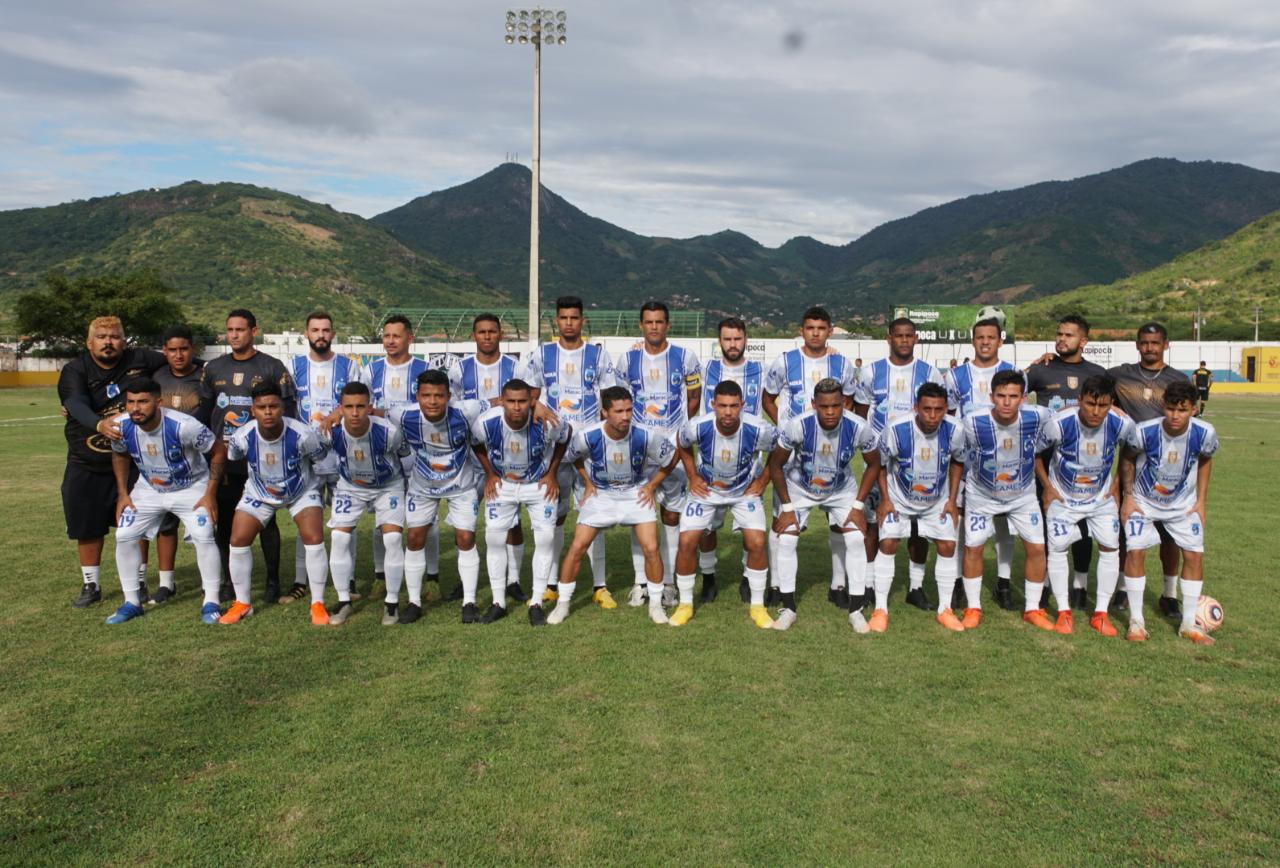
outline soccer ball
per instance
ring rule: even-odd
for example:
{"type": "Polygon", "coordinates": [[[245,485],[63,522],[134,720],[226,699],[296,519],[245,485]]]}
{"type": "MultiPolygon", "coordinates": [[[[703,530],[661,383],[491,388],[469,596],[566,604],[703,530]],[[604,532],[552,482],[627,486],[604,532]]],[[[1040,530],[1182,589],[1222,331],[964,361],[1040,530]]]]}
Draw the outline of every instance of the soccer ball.
{"type": "Polygon", "coordinates": [[[1199,597],[1196,615],[1196,624],[1207,632],[1211,632],[1220,627],[1223,622],[1223,610],[1221,604],[1214,598],[1203,595],[1199,597]]]}
{"type": "Polygon", "coordinates": [[[993,305],[985,305],[978,312],[975,319],[975,323],[989,319],[994,319],[998,324],[1001,331],[1005,331],[1006,321],[1006,315],[1001,307],[993,305]]]}

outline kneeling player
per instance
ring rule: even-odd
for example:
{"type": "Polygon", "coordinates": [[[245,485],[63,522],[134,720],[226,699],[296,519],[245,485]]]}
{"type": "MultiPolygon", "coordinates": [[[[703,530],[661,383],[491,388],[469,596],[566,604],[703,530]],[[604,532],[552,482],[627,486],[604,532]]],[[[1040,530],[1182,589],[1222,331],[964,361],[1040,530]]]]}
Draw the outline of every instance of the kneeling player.
{"type": "MultiPolygon", "coordinates": [[[[605,529],[620,525],[632,527],[644,555],[650,616],[655,623],[668,623],[662,604],[663,569],[658,544],[658,530],[655,509],[657,491],[676,464],[676,450],[670,439],[661,433],[632,424],[633,405],[629,390],[615,386],[604,389],[599,396],[605,419],[585,429],[575,430],[565,459],[573,464],[583,483],[574,536],[560,568],[559,597],[547,623],[559,624],[567,617],[581,559],[605,529]]],[[[593,601],[600,602],[601,588],[593,592],[593,601]]]]}
{"type": "MultiPolygon", "coordinates": [[[[776,508],[773,528],[777,550],[775,557],[782,609],[772,628],[785,631],[797,621],[795,593],[799,534],[806,529],[808,514],[817,507],[826,514],[829,529],[844,540],[840,546],[848,587],[860,594],[865,582],[866,561],[862,543],[866,527],[863,502],[880,471],[875,435],[869,422],[845,409],[842,382],[833,378],[824,378],[814,386],[810,410],[785,420],[778,429],[778,443],[769,457],[769,473],[773,482],[776,508]],[[867,467],[860,485],[849,465],[858,451],[865,455],[867,467]]],[[[860,609],[849,613],[850,624],[859,632],[866,632],[867,626],[860,609]]]]}
{"type": "Polygon", "coordinates": [[[329,625],[341,625],[350,617],[354,570],[355,529],[362,515],[373,512],[376,527],[381,530],[385,548],[384,563],[387,585],[399,587],[403,566],[401,532],[404,522],[405,485],[401,460],[407,452],[400,430],[385,419],[371,415],[372,403],[369,388],[361,382],[347,382],[340,392],[341,421],[326,434],[329,448],[337,460],[337,480],[334,490],[329,525],[333,532],[331,536],[330,569],[339,600],[338,607],[330,616],[329,625]]]}
{"type": "Polygon", "coordinates": [[[772,451],[776,438],[775,428],[762,418],[741,412],[743,401],[742,388],[734,381],[721,381],[714,390],[713,411],[690,420],[678,433],[679,453],[689,479],[689,497],[680,518],[676,573],[679,604],[670,619],[671,626],[684,626],[693,616],[693,595],[700,540],[705,532],[723,520],[725,512],[732,512],[735,528],[741,531],[747,558],[746,572],[751,592],[750,618],[761,628],[772,628],[773,622],[763,603],[767,580],[766,527],[762,494],[768,480],[763,463],[757,463],[758,454],[772,451]]]}
{"type": "Polygon", "coordinates": [[[1117,586],[1119,567],[1119,544],[1118,479],[1112,471],[1118,447],[1130,439],[1133,422],[1113,410],[1115,382],[1107,375],[1093,375],[1080,386],[1079,405],[1058,411],[1045,425],[1036,451],[1054,450],[1048,464],[1038,455],[1036,472],[1043,488],[1048,554],[1048,577],[1058,608],[1055,630],[1063,634],[1073,632],[1069,579],[1068,551],[1082,537],[1080,522],[1086,522],[1090,536],[1099,546],[1096,605],[1089,625],[1104,636],[1117,635],[1106,611],[1117,586]]]}
{"type": "Polygon", "coordinates": [[[966,432],[959,422],[947,414],[947,391],[935,382],[919,386],[913,416],[890,422],[880,439],[880,489],[883,494],[878,508],[879,548],[875,564],[875,607],[868,629],[884,633],[888,622],[887,609],[899,540],[911,538],[913,531],[922,539],[933,541],[936,548],[935,576],[938,592],[937,622],[956,633],[981,622],[979,609],[966,609],[964,621],[957,619],[951,606],[957,577],[956,548],[959,515],[951,494],[950,465],[964,454],[966,432]]]}
{"type": "Polygon", "coordinates": [[[1045,570],[1045,551],[1041,509],[1035,493],[1035,458],[1040,432],[1051,414],[1041,407],[1024,405],[1025,381],[1020,371],[1001,371],[991,379],[992,406],[963,418],[965,454],[954,457],[951,465],[949,511],[955,511],[962,475],[964,480],[965,522],[965,546],[962,566],[967,603],[964,626],[969,630],[981,623],[981,591],[984,545],[994,532],[996,517],[1004,515],[1023,541],[1025,551],[1024,570],[1025,588],[1024,621],[1043,630],[1054,630],[1054,623],[1040,606],[1045,570]]]}
{"type": "Polygon", "coordinates": [[[105,622],[115,625],[143,614],[140,599],[139,570],[141,555],[138,542],[153,537],[168,514],[178,516],[195,545],[204,596],[201,618],[205,624],[216,623],[221,614],[218,600],[221,564],[216,542],[216,493],[225,462],[225,447],[202,423],[184,413],[160,407],[161,387],[152,379],[136,379],[125,386],[126,413],[116,419],[122,438],[112,441],[112,465],[119,494],[117,508],[116,562],[126,602],[105,622]],[[138,479],[131,493],[127,486],[131,462],[138,470],[138,479]]]}
{"type": "MultiPolygon", "coordinates": [[[[427,370],[418,376],[416,386],[417,404],[392,411],[391,419],[399,426],[414,457],[406,501],[408,537],[404,571],[409,603],[398,619],[403,625],[415,622],[421,615],[423,577],[426,570],[425,549],[430,529],[436,526],[442,501],[448,505],[446,520],[453,527],[462,595],[462,623],[476,623],[480,618],[476,603],[480,558],[474,542],[479,508],[478,467],[471,452],[471,425],[490,407],[486,400],[452,400],[448,377],[440,370],[427,370]]],[[[395,623],[400,584],[397,576],[394,580],[388,566],[384,625],[395,623]]],[[[505,590],[506,566],[500,574],[491,573],[491,583],[498,581],[505,590]]],[[[506,552],[505,541],[498,545],[506,552]]]]}
{"type": "Polygon", "coordinates": [[[1159,545],[1158,524],[1175,541],[1182,553],[1182,618],[1179,634],[1198,644],[1210,645],[1214,642],[1195,622],[1202,587],[1205,515],[1212,457],[1219,445],[1213,425],[1193,416],[1196,409],[1196,389],[1189,381],[1170,384],[1163,395],[1164,416],[1137,425],[1132,431],[1120,466],[1125,495],[1121,509],[1126,541],[1125,586],[1130,606],[1130,625],[1127,638],[1138,641],[1147,639],[1141,603],[1145,587],[1145,557],[1147,548],[1159,545]]]}
{"type": "Polygon", "coordinates": [[[301,421],[286,417],[280,386],[274,382],[263,382],[251,390],[253,420],[235,432],[228,445],[229,460],[246,460],[249,474],[245,489],[232,518],[229,554],[229,567],[236,600],[220,619],[221,624],[234,624],[253,614],[250,597],[253,560],[251,544],[263,526],[282,508],[289,510],[303,542],[311,600],[310,613],[312,625],[327,625],[330,619],[323,601],[328,570],[323,531],[323,503],[311,465],[328,453],[317,431],[301,421]]]}

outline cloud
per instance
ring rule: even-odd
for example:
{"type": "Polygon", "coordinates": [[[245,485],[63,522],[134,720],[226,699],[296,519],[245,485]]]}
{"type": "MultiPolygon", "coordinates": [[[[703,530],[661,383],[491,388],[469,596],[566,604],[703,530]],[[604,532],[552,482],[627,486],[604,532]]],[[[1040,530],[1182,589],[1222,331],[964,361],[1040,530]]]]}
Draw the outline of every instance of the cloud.
{"type": "Polygon", "coordinates": [[[311,130],[365,136],[372,134],[375,128],[372,100],[341,70],[331,64],[306,60],[268,58],[250,62],[235,69],[226,80],[225,92],[234,106],[270,121],[277,121],[311,130]]]}

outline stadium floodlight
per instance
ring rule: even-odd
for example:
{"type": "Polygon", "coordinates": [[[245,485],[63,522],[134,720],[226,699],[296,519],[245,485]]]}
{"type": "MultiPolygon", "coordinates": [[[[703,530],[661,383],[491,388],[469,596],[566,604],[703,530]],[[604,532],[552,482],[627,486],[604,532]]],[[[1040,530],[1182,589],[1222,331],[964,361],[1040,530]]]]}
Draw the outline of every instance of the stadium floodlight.
{"type": "Polygon", "coordinates": [[[545,45],[566,45],[567,15],[565,10],[536,8],[506,11],[504,40],[508,44],[532,44],[534,49],[532,139],[529,287],[529,339],[534,347],[540,338],[539,319],[539,201],[540,179],[540,69],[541,47],[545,45]]]}

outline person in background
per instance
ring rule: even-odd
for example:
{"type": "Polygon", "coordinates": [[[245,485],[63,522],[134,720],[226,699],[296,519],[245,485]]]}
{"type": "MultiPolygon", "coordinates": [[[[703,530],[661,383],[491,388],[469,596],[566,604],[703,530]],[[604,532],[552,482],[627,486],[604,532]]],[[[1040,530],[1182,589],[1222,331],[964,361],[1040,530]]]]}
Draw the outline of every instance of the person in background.
{"type": "Polygon", "coordinates": [[[1209,396],[1210,389],[1213,382],[1212,372],[1207,368],[1205,360],[1201,360],[1198,367],[1193,373],[1193,381],[1198,393],[1198,403],[1196,417],[1203,416],[1209,396]]]}

